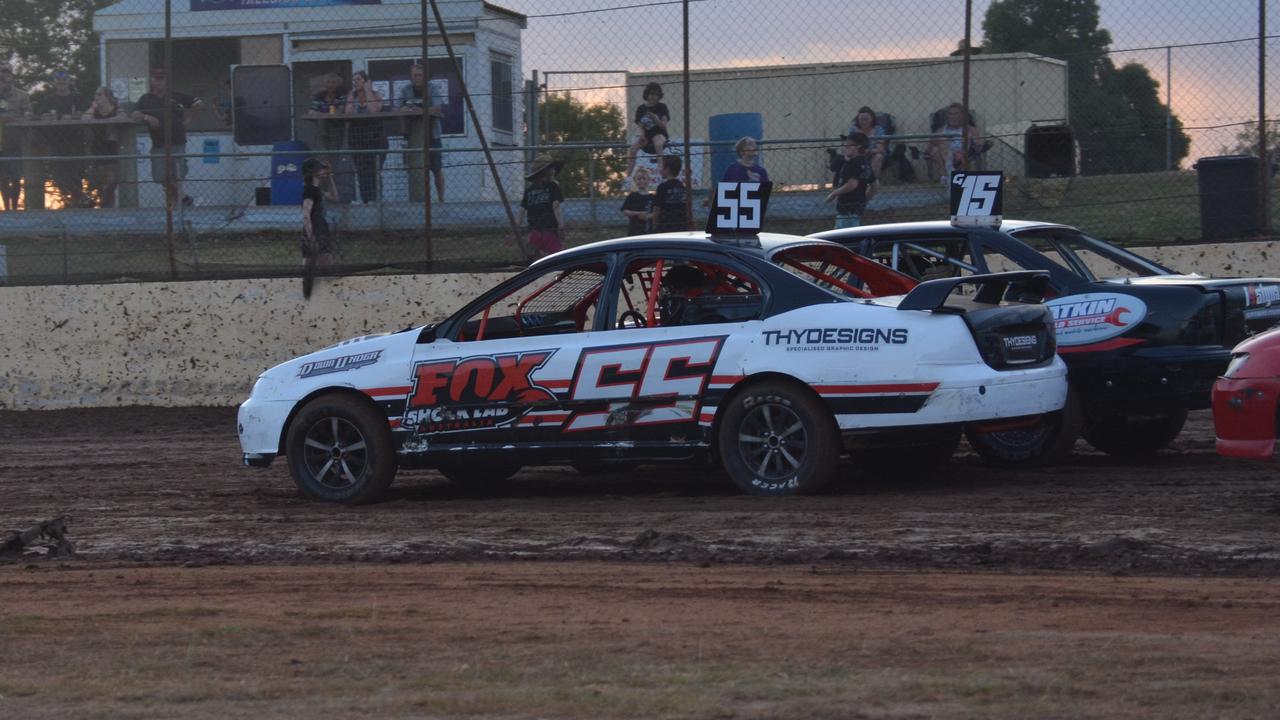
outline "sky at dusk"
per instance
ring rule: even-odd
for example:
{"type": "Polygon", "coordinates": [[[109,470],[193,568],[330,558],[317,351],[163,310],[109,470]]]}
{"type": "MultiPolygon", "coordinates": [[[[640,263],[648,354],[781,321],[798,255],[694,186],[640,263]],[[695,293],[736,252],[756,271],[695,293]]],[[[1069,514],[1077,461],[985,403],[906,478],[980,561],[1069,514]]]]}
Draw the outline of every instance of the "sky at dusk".
{"type": "MultiPolygon", "coordinates": [[[[897,0],[879,3],[850,3],[845,0],[801,0],[784,4],[775,0],[705,0],[690,3],[691,61],[692,67],[798,64],[947,56],[964,35],[964,0],[897,0]]],[[[1219,127],[1257,118],[1258,0],[1100,0],[1101,26],[1111,32],[1113,59],[1119,66],[1132,61],[1146,65],[1159,83],[1162,101],[1166,91],[1166,46],[1243,41],[1224,44],[1173,48],[1171,68],[1172,105],[1193,139],[1192,157],[1219,153],[1222,145],[1231,143],[1237,127],[1219,127]]],[[[569,71],[661,70],[682,66],[681,4],[649,4],[634,8],[573,15],[558,14],[632,5],[634,0],[499,0],[497,4],[531,15],[524,40],[524,69],[554,72],[549,85],[554,89],[595,87],[621,83],[617,73],[559,74],[569,71]]],[[[1280,39],[1270,40],[1267,54],[1268,118],[1280,118],[1280,39]]],[[[973,18],[975,44],[981,43],[982,21],[990,0],[975,0],[973,18]]],[[[1280,2],[1269,0],[1267,35],[1280,33],[1280,2]]],[[[618,99],[615,91],[578,92],[583,99],[618,99]]],[[[878,106],[892,105],[889,99],[850,99],[878,106]]]]}

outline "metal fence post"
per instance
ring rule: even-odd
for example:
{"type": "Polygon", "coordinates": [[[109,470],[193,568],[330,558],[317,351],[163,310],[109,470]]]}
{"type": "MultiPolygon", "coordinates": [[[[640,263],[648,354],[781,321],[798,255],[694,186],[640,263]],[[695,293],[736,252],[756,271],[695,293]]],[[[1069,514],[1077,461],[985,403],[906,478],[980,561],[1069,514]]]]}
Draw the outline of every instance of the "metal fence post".
{"type": "Polygon", "coordinates": [[[595,164],[595,154],[594,150],[588,150],[588,185],[590,216],[593,227],[598,226],[599,222],[597,212],[597,196],[595,164]]]}

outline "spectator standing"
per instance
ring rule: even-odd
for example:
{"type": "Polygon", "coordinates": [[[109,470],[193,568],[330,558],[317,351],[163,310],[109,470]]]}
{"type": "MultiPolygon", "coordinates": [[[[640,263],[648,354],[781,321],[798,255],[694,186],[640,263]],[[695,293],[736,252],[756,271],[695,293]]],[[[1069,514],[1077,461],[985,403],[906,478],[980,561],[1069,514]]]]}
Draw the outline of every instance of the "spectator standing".
{"type": "MultiPolygon", "coordinates": [[[[42,136],[47,154],[64,157],[60,160],[50,161],[52,178],[62,197],[65,207],[93,206],[87,199],[83,190],[83,161],[78,157],[84,154],[83,132],[80,127],[55,126],[43,129],[42,136]]],[[[82,111],[80,100],[71,92],[71,77],[64,71],[55,71],[52,77],[53,91],[44,97],[38,107],[38,113],[46,120],[56,121],[65,118],[79,118],[82,111]]]]}
{"type": "Polygon", "coordinates": [[[632,177],[635,190],[626,197],[621,209],[622,214],[628,218],[628,235],[633,236],[647,234],[650,230],[650,223],[654,201],[654,196],[649,191],[651,180],[648,168],[641,167],[636,169],[632,177]]]}
{"type": "MultiPolygon", "coordinates": [[[[348,147],[355,150],[386,149],[388,145],[384,129],[384,120],[376,117],[353,119],[358,115],[377,115],[383,111],[383,99],[371,86],[368,74],[363,71],[357,71],[352,76],[352,88],[347,97],[345,113],[353,118],[348,125],[348,147]]],[[[361,199],[366,204],[377,200],[377,176],[386,153],[364,153],[351,155],[356,170],[361,199]]]]}
{"type": "Polygon", "coordinates": [[[867,153],[870,166],[878,178],[881,173],[888,155],[888,142],[885,138],[887,131],[879,122],[877,114],[869,106],[864,106],[859,109],[847,134],[859,132],[868,137],[869,145],[867,153]]]}
{"type": "Polygon", "coordinates": [[[758,142],[750,136],[744,136],[735,143],[734,147],[738,160],[727,168],[722,179],[725,182],[769,182],[768,172],[757,162],[758,154],[758,142]]]}
{"type": "Polygon", "coordinates": [[[332,260],[332,239],[324,208],[324,200],[337,201],[339,197],[328,163],[310,157],[303,164],[302,170],[304,183],[302,206],[304,237],[302,244],[302,252],[304,260],[303,293],[306,298],[310,298],[316,268],[329,265],[332,260]]]}
{"type": "Polygon", "coordinates": [[[521,201],[518,222],[522,224],[528,222],[528,242],[540,256],[557,252],[563,248],[564,225],[562,211],[563,192],[554,177],[561,165],[548,154],[542,152],[535,159],[526,179],[529,184],[521,201]]]}
{"type": "MultiPolygon", "coordinates": [[[[398,108],[423,110],[424,92],[427,97],[425,113],[430,122],[429,151],[430,170],[434,178],[438,201],[444,203],[444,180],[442,158],[442,137],[445,98],[434,91],[425,81],[425,72],[422,64],[414,64],[411,70],[411,84],[401,88],[398,100],[398,108]]],[[[413,162],[406,162],[406,167],[417,167],[413,162]]]]}
{"type": "Polygon", "coordinates": [[[186,148],[186,127],[189,111],[203,107],[199,98],[183,93],[170,91],[163,68],[153,68],[150,74],[151,90],[139,99],[131,115],[132,119],[147,124],[151,142],[151,171],[152,179],[166,188],[166,205],[172,209],[180,199],[183,206],[194,205],[194,199],[182,193],[182,182],[188,173],[187,160],[184,156],[186,148]],[[171,118],[169,128],[169,151],[172,160],[166,178],[165,157],[165,134],[163,122],[166,107],[169,108],[171,118]]]}
{"type": "MultiPolygon", "coordinates": [[[[96,193],[99,207],[110,207],[114,205],[118,181],[117,160],[102,158],[90,161],[87,174],[90,190],[96,193]]],[[[109,87],[104,86],[98,88],[88,110],[83,116],[83,120],[106,120],[120,116],[122,112],[118,101],[109,87]]],[[[119,155],[120,149],[119,142],[113,138],[108,127],[89,127],[89,150],[91,155],[100,156],[119,155]]]]}
{"type": "Polygon", "coordinates": [[[23,170],[21,141],[18,133],[13,131],[5,132],[4,123],[11,120],[31,119],[33,112],[29,95],[14,84],[14,76],[11,69],[7,64],[0,64],[0,201],[6,210],[17,210],[21,191],[23,170]]]}
{"type": "Polygon", "coordinates": [[[837,199],[835,229],[858,227],[869,196],[869,190],[873,194],[872,186],[876,181],[876,177],[870,166],[866,152],[869,145],[869,139],[862,133],[856,132],[841,137],[844,161],[837,174],[837,180],[834,188],[825,198],[824,203],[837,199]]]}
{"type": "Polygon", "coordinates": [[[630,175],[635,168],[637,152],[642,149],[646,152],[661,158],[668,139],[668,124],[671,116],[666,105],[662,103],[663,91],[659,83],[648,83],[643,93],[644,102],[637,107],[634,120],[640,131],[631,144],[629,151],[627,175],[630,175]]]}
{"type": "Polygon", "coordinates": [[[687,231],[689,223],[686,207],[686,189],[679,177],[683,163],[679,156],[662,156],[661,161],[661,175],[664,181],[656,188],[653,213],[653,226],[655,232],[687,231]]]}

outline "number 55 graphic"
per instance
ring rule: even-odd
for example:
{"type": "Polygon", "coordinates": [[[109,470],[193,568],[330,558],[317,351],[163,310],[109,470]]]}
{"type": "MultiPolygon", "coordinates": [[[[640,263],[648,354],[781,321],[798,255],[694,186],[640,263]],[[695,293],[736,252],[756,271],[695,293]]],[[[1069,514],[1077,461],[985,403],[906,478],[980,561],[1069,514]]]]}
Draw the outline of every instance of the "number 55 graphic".
{"type": "Polygon", "coordinates": [[[744,232],[754,234],[762,228],[772,183],[744,182],[719,182],[716,187],[714,206],[709,216],[706,231],[711,234],[720,234],[744,232]]]}

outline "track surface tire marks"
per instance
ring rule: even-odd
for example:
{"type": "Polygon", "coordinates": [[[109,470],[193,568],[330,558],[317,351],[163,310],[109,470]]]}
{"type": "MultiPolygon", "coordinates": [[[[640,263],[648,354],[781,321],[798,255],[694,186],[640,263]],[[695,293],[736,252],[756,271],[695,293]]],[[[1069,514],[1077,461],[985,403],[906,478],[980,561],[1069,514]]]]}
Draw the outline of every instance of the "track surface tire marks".
{"type": "Polygon", "coordinates": [[[824,495],[780,500],[740,496],[724,476],[707,468],[647,465],[629,473],[585,477],[566,467],[525,470],[503,490],[479,497],[429,471],[401,472],[386,502],[356,509],[302,501],[280,461],[267,471],[239,468],[233,408],[127,408],[42,412],[0,412],[0,528],[16,528],[65,513],[81,559],[194,564],[397,562],[489,559],[691,561],[697,563],[832,563],[881,568],[945,568],[1090,571],[1148,574],[1280,575],[1280,479],[1273,464],[1228,461],[1213,454],[1212,420],[1207,412],[1194,413],[1180,439],[1154,459],[1129,464],[1092,451],[1081,441],[1071,462],[1054,468],[1008,469],[988,467],[964,450],[949,464],[918,477],[876,477],[847,462],[844,481],[824,495]]]}

